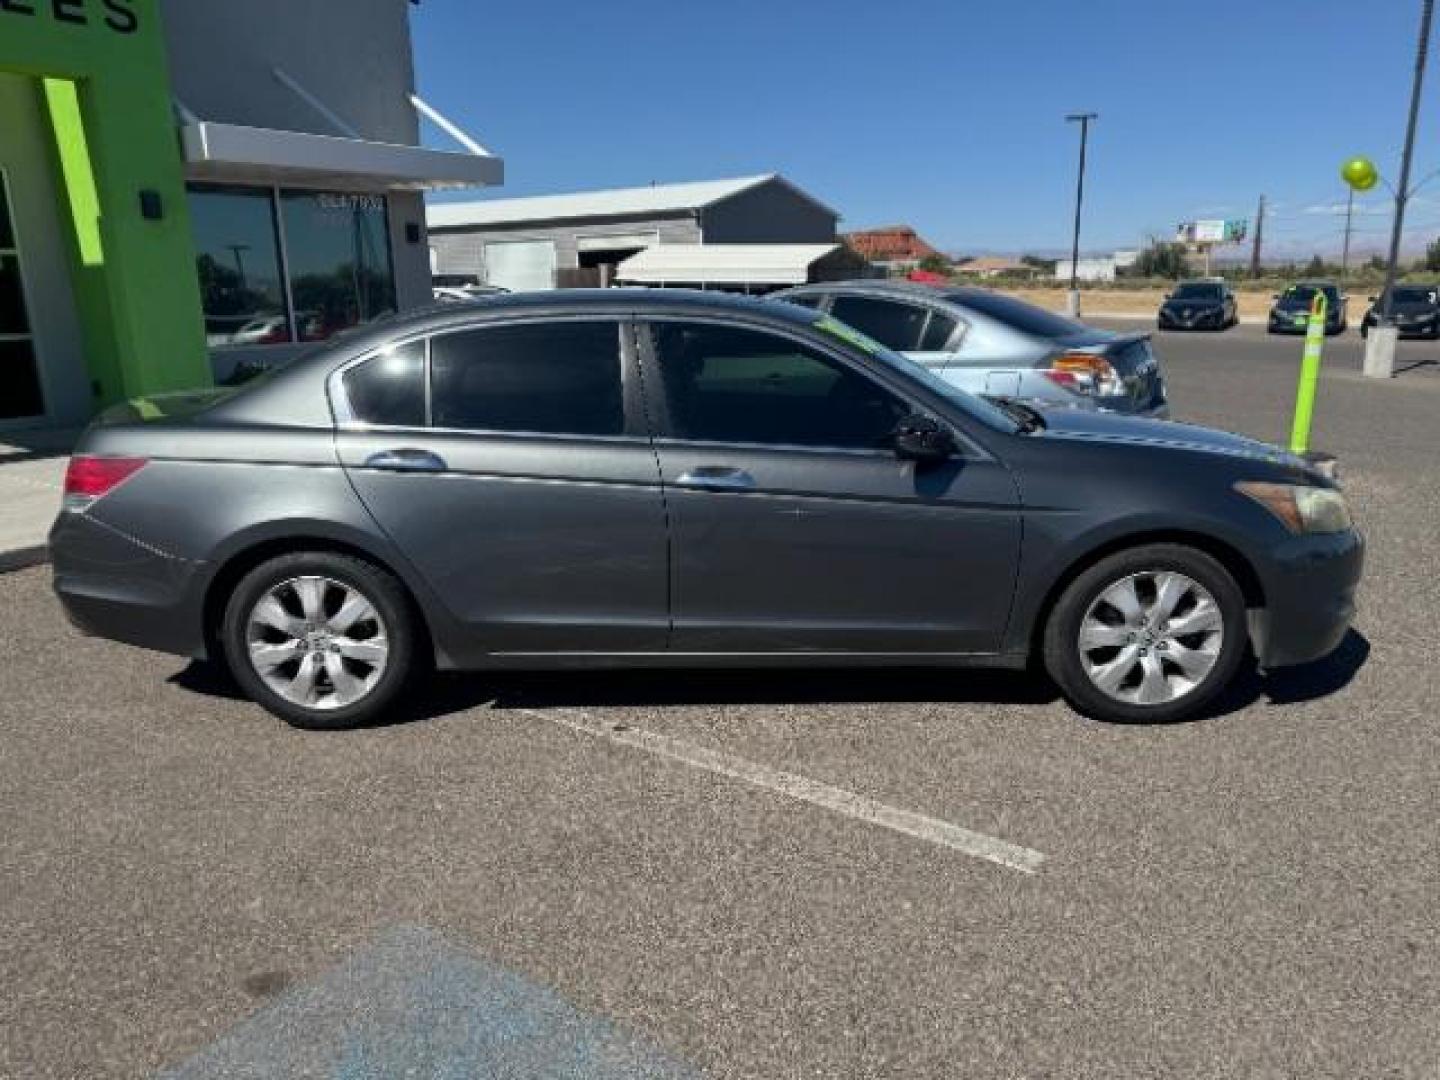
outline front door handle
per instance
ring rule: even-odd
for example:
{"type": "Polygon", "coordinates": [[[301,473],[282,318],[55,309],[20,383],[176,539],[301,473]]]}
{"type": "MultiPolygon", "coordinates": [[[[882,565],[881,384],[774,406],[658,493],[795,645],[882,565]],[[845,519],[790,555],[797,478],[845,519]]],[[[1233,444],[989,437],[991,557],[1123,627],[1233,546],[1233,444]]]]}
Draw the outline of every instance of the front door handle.
{"type": "Polygon", "coordinates": [[[710,491],[747,491],[754,490],[756,485],[753,477],[742,469],[726,466],[701,466],[680,475],[676,481],[677,486],[710,491]]]}
{"type": "Polygon", "coordinates": [[[416,472],[443,472],[447,470],[447,464],[439,455],[424,449],[403,447],[376,452],[365,459],[364,467],[393,471],[416,472]]]}

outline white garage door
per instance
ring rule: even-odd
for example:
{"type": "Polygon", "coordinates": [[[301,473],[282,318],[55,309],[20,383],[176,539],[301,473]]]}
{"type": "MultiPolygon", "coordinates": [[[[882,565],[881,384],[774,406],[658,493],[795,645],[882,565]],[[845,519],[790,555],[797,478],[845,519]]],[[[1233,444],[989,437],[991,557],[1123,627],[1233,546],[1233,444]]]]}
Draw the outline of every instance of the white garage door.
{"type": "Polygon", "coordinates": [[[555,287],[556,252],[553,241],[541,240],[537,241],[508,241],[487,243],[485,248],[486,279],[489,284],[501,286],[512,291],[525,291],[551,289],[555,287]]]}

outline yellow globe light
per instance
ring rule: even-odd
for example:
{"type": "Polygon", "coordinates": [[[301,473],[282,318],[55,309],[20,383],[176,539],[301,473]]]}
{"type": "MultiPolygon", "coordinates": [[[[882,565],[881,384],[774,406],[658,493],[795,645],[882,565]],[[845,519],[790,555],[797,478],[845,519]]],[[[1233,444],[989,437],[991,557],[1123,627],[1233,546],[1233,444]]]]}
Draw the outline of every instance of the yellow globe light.
{"type": "Polygon", "coordinates": [[[1379,178],[1379,174],[1373,162],[1367,158],[1358,156],[1345,161],[1341,169],[1341,175],[1345,182],[1353,189],[1357,191],[1367,191],[1374,187],[1379,178]]]}

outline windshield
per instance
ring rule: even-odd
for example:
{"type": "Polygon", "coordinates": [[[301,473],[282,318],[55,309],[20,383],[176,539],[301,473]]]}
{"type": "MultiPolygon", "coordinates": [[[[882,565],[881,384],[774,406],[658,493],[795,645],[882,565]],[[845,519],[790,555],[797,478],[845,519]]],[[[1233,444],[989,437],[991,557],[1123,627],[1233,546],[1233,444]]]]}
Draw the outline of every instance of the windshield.
{"type": "MultiPolygon", "coordinates": [[[[1283,303],[1293,305],[1303,304],[1308,306],[1317,292],[1317,287],[1309,285],[1295,285],[1287,289],[1281,298],[1283,303]]],[[[1327,303],[1332,304],[1338,299],[1338,291],[1336,287],[1328,285],[1319,287],[1319,291],[1323,291],[1327,299],[1327,303]]]]}
{"type": "Polygon", "coordinates": [[[952,294],[948,298],[961,305],[1022,332],[1046,338],[1068,337],[1087,330],[1083,325],[1037,306],[999,293],[978,290],[952,294]]]}
{"type": "Polygon", "coordinates": [[[1433,303],[1435,299],[1435,291],[1433,287],[1402,286],[1394,289],[1392,294],[1394,302],[1401,303],[1433,303]]]}
{"type": "Polygon", "coordinates": [[[1205,283],[1183,283],[1174,290],[1173,296],[1177,299],[1220,299],[1222,295],[1221,285],[1205,283]]]}
{"type": "Polygon", "coordinates": [[[1012,434],[1020,430],[1021,425],[1005,411],[949,383],[921,365],[891,350],[854,328],[829,316],[821,316],[812,325],[862,351],[898,371],[907,378],[918,381],[962,410],[969,416],[993,429],[1012,434]]]}

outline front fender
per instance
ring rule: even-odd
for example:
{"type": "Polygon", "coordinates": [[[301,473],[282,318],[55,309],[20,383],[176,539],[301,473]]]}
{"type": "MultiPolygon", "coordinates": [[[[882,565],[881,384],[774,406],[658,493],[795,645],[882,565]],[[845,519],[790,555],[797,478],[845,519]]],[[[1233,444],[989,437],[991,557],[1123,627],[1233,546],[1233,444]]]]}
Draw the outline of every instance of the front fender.
{"type": "Polygon", "coordinates": [[[1124,548],[1159,542],[1186,543],[1240,560],[1261,581],[1267,575],[1267,562],[1246,530],[1224,519],[1206,515],[1165,512],[1140,513],[1077,524],[1073,514],[1061,510],[1056,516],[1066,520],[1048,520],[1045,511],[1027,511],[1016,596],[1003,647],[1007,653],[1028,652],[1041,619],[1062,588],[1085,566],[1110,553],[1124,548]]]}

